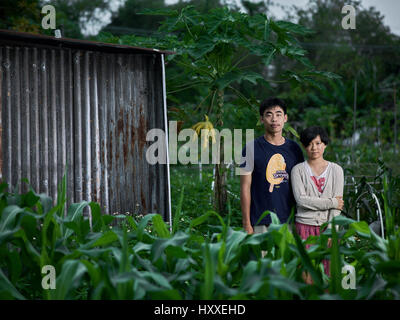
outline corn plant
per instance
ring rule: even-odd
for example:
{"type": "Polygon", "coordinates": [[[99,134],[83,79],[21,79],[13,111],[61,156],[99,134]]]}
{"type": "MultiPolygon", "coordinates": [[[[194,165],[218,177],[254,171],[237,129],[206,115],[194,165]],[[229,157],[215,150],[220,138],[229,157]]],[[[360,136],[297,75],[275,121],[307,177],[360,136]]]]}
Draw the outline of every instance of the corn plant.
{"type": "MultiPolygon", "coordinates": [[[[374,233],[365,221],[357,222],[342,215],[334,219],[332,229],[326,229],[320,236],[302,240],[290,223],[280,223],[276,215],[272,213],[272,222],[266,234],[247,235],[240,227],[231,225],[233,212],[228,200],[228,216],[223,218],[217,212],[210,210],[190,220],[189,225],[177,223],[169,227],[158,214],[148,214],[142,217],[118,215],[114,216],[101,213],[99,204],[92,202],[73,203],[65,212],[65,184],[61,186],[59,198],[53,207],[53,200],[42,194],[37,194],[32,190],[24,194],[9,193],[5,191],[7,186],[2,183],[0,191],[0,299],[400,299],[400,234],[396,226],[386,240],[374,233]],[[342,285],[342,268],[344,264],[351,264],[356,270],[356,289],[345,290],[342,285]],[[43,275],[41,271],[44,265],[53,265],[56,271],[56,289],[42,289],[43,275]],[[324,274],[322,259],[331,259],[331,277],[324,274]],[[308,272],[314,282],[310,285],[305,283],[302,277],[303,272],[308,272]],[[91,221],[82,213],[85,206],[90,208],[91,221]],[[332,247],[327,246],[328,238],[332,238],[332,247]]],[[[180,217],[184,199],[182,191],[175,219],[180,217]]]]}

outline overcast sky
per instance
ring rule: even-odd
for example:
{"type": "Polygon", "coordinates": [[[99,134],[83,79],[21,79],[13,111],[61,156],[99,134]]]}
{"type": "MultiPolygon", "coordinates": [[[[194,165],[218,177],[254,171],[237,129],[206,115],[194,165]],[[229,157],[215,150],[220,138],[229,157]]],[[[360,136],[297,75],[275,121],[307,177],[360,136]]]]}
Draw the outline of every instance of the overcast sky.
{"type": "MultiPolygon", "coordinates": [[[[366,8],[373,6],[384,16],[384,21],[385,25],[389,26],[392,32],[397,35],[400,35],[400,0],[361,0],[361,5],[366,8]]],[[[286,5],[306,6],[309,0],[279,0],[275,2],[286,5]]],[[[272,11],[278,18],[282,18],[284,14],[282,10],[278,8],[274,8],[272,11]]]]}
{"type": "MultiPolygon", "coordinates": [[[[384,21],[385,25],[389,26],[392,32],[397,35],[400,35],[400,0],[361,0],[361,5],[367,8],[373,6],[384,15],[384,21]]],[[[272,2],[278,3],[282,5],[289,6],[295,5],[298,6],[306,6],[309,0],[273,0],[272,2]]],[[[277,7],[273,7],[272,12],[275,16],[279,19],[284,17],[284,11],[277,7]]],[[[178,2],[175,0],[166,0],[166,3],[173,3],[178,2]]],[[[240,2],[236,0],[232,1],[240,2]]],[[[253,2],[258,2],[257,0],[253,2]]]]}
{"type": "MultiPolygon", "coordinates": [[[[384,15],[384,21],[385,25],[389,26],[392,32],[393,33],[400,36],[400,0],[361,0],[361,5],[367,8],[373,6],[384,15]]],[[[110,23],[111,15],[112,14],[108,13],[104,16],[102,13],[102,21],[104,21],[103,25],[95,25],[88,26],[86,34],[88,33],[95,34],[100,30],[100,28],[110,23]]],[[[309,0],[274,0],[272,1],[281,5],[288,6],[296,5],[297,6],[306,6],[309,0]]],[[[274,15],[279,19],[283,18],[285,15],[284,11],[278,7],[274,6],[271,10],[274,15]]],[[[124,0],[113,0],[114,8],[118,6],[119,3],[124,3],[124,0]]],[[[177,0],[165,0],[167,4],[177,3],[177,0]]],[[[234,2],[234,1],[239,2],[238,0],[227,0],[234,2]]],[[[249,0],[252,1],[259,2],[256,0],[249,0]]]]}

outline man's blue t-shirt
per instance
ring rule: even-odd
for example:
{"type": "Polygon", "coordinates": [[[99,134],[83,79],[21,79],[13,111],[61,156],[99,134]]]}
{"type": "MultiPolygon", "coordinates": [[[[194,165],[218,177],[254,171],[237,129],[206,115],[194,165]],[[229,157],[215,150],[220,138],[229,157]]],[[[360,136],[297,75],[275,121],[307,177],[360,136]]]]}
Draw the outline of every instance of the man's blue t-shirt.
{"type": "MultiPolygon", "coordinates": [[[[295,203],[290,180],[290,174],[293,167],[297,164],[304,161],[303,154],[300,147],[296,142],[286,138],[284,144],[277,146],[269,143],[264,136],[260,136],[252,142],[248,143],[242,151],[242,161],[240,167],[245,171],[252,172],[251,194],[250,218],[252,227],[256,224],[261,215],[267,210],[276,213],[281,223],[285,223],[290,216],[291,210],[295,203]],[[252,164],[252,159],[254,159],[254,167],[252,164]],[[254,142],[253,146],[250,145],[254,142]]],[[[272,222],[270,215],[266,215],[258,225],[268,225],[272,222]]]]}

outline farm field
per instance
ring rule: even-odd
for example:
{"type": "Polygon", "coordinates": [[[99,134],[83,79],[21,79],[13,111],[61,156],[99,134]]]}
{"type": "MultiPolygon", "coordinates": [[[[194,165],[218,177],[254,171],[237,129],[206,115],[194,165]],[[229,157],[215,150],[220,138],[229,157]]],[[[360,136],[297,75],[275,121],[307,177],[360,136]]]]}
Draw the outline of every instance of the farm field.
{"type": "MultiPolygon", "coordinates": [[[[376,180],[382,184],[383,190],[377,194],[382,204],[385,226],[385,238],[380,237],[368,227],[368,219],[376,220],[376,216],[368,217],[369,211],[361,212],[362,221],[358,222],[348,216],[354,215],[354,200],[346,200],[348,210],[333,222],[339,226],[338,232],[325,232],[319,237],[311,237],[304,243],[296,233],[291,233],[289,224],[281,224],[275,215],[271,229],[266,235],[247,235],[241,227],[240,207],[236,197],[238,186],[235,179],[229,180],[229,188],[232,192],[228,202],[229,211],[226,216],[219,215],[210,205],[212,170],[204,170],[201,184],[197,170],[173,168],[171,172],[174,220],[171,229],[158,214],[150,214],[143,217],[119,215],[101,215],[99,204],[85,202],[74,204],[68,208],[67,217],[62,216],[65,193],[62,189],[56,206],[52,207],[50,199],[44,195],[38,195],[31,191],[25,194],[10,194],[3,191],[6,185],[2,184],[0,234],[1,274],[1,298],[8,299],[333,299],[399,299],[399,272],[400,244],[398,205],[398,194],[393,191],[398,187],[399,177],[390,177],[386,171],[376,180]],[[57,271],[57,287],[53,290],[43,290],[41,267],[45,265],[53,265],[57,271]],[[342,267],[346,264],[353,266],[356,272],[355,289],[343,289],[342,267]],[[327,257],[331,260],[331,279],[323,273],[322,260],[327,257]],[[301,277],[302,271],[309,271],[315,284],[307,286],[301,277]],[[82,213],[85,206],[90,206],[92,214],[91,222],[82,213]],[[332,248],[326,247],[329,236],[334,240],[332,248]],[[314,244],[310,249],[305,250],[305,244],[314,244]],[[261,257],[262,250],[267,251],[266,257],[261,257]]],[[[350,190],[343,198],[356,198],[350,190]]]]}
{"type": "MultiPolygon", "coordinates": [[[[99,53],[102,64],[89,63],[89,52],[82,61],[71,55],[65,61],[71,73],[58,81],[67,87],[82,75],[82,91],[72,98],[70,118],[63,120],[69,130],[64,138],[78,143],[68,149],[62,157],[75,163],[75,172],[68,177],[66,168],[61,180],[46,175],[57,198],[36,190],[25,177],[20,163],[31,163],[19,154],[9,154],[12,145],[19,149],[31,132],[15,120],[29,119],[29,90],[17,92],[10,79],[14,79],[6,40],[0,38],[0,97],[8,100],[6,113],[1,108],[0,253],[0,300],[400,300],[400,145],[399,140],[400,36],[389,27],[378,9],[356,0],[309,0],[306,7],[285,7],[285,19],[276,19],[271,1],[244,1],[194,0],[179,2],[127,0],[113,11],[106,1],[81,1],[82,9],[73,1],[64,0],[57,9],[58,29],[66,37],[99,42],[116,56],[99,53]],[[322,126],[330,137],[323,157],[344,169],[344,206],[339,216],[321,226],[322,234],[302,240],[294,227],[295,209],[286,223],[282,223],[274,212],[264,211],[273,220],[265,234],[247,234],[243,227],[240,197],[240,177],[234,173],[239,163],[221,164],[225,149],[213,164],[198,164],[203,151],[215,147],[217,131],[243,132],[243,141],[229,151],[239,152],[245,146],[244,131],[252,129],[256,138],[265,133],[259,110],[261,102],[268,97],[280,97],[287,105],[287,120],[283,128],[283,136],[301,145],[299,135],[306,127],[322,126]],[[151,166],[146,153],[152,142],[145,138],[150,127],[165,126],[176,126],[178,162],[151,166]],[[130,213],[106,212],[97,201],[69,202],[71,194],[80,193],[80,200],[92,192],[90,200],[104,194],[111,203],[137,203],[130,213]],[[84,35],[82,22],[95,17],[96,9],[109,11],[111,20],[94,35],[84,35]],[[346,5],[356,8],[357,28],[344,28],[342,8],[346,5]],[[25,188],[24,192],[4,181],[6,166],[25,188]],[[134,213],[147,199],[155,200],[160,211],[143,209],[145,214],[134,213]],[[126,56],[118,50],[135,48],[138,58],[126,56]],[[82,177],[99,188],[82,189],[82,177]],[[130,185],[115,196],[113,188],[122,186],[124,182],[130,185]],[[330,276],[324,272],[324,260],[330,260],[330,276]],[[69,189],[69,181],[81,184],[74,190],[69,189]],[[83,143],[75,128],[87,134],[83,143]],[[102,101],[104,109],[89,108],[102,101]],[[108,129],[111,140],[102,140],[108,129]],[[91,153],[99,155],[92,164],[91,153]],[[191,152],[192,143],[197,143],[195,151],[191,152]]],[[[7,1],[10,18],[2,17],[0,28],[53,36],[54,30],[42,29],[32,15],[32,8],[40,9],[42,1],[32,1],[31,7],[21,0],[18,14],[7,1]]],[[[43,129],[46,142],[56,141],[58,112],[50,108],[49,115],[37,112],[37,132],[43,129]]],[[[57,146],[50,152],[37,141],[24,148],[61,172],[65,163],[57,163],[57,146]]],[[[38,97],[47,98],[45,89],[36,85],[38,97]]],[[[47,104],[64,99],[53,93],[47,104]]],[[[158,157],[169,160],[165,153],[158,151],[158,157]]],[[[32,57],[37,59],[35,47],[32,57]]]]}

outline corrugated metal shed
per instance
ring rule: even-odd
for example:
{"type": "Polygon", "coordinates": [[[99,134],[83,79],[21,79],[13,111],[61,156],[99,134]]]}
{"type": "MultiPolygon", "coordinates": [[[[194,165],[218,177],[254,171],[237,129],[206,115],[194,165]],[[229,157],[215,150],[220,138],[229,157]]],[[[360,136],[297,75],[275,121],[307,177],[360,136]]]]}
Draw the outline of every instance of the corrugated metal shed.
{"type": "Polygon", "coordinates": [[[164,54],[169,53],[156,50],[86,41],[52,37],[0,30],[0,117],[1,121],[0,168],[1,180],[12,186],[20,184],[22,178],[27,178],[36,192],[42,192],[56,198],[57,187],[67,166],[68,202],[99,201],[105,213],[147,213],[154,212],[162,214],[165,220],[170,220],[169,165],[149,165],[144,157],[149,144],[146,140],[146,132],[153,128],[162,128],[165,132],[167,123],[165,97],[164,54]]]}

